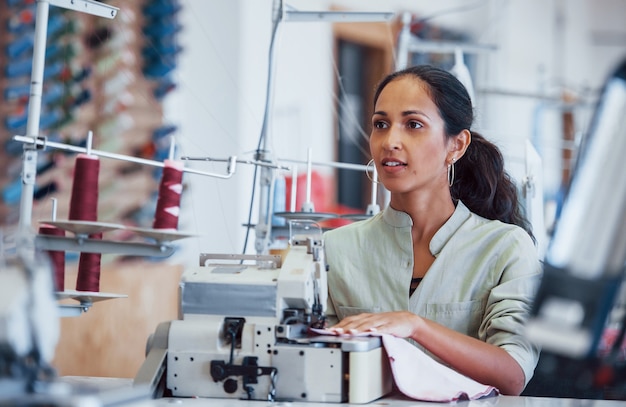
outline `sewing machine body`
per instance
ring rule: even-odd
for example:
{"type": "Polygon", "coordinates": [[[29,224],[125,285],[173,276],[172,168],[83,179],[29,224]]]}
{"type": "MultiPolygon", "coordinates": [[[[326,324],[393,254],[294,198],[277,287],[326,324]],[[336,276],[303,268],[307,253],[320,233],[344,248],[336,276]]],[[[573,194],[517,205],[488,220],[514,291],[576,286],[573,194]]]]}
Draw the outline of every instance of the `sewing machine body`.
{"type": "Polygon", "coordinates": [[[208,397],[242,399],[366,403],[379,398],[391,391],[392,375],[379,337],[340,337],[309,334],[309,327],[323,324],[325,316],[327,299],[326,271],[321,239],[294,239],[285,260],[268,257],[256,258],[256,265],[232,264],[203,264],[221,255],[201,255],[201,266],[188,268],[183,274],[180,285],[180,319],[161,324],[151,341],[151,349],[144,365],[135,379],[136,383],[154,381],[159,378],[154,372],[160,365],[164,366],[164,390],[175,397],[208,397]],[[148,366],[150,359],[156,360],[151,370],[148,366]]]}
{"type": "Polygon", "coordinates": [[[270,400],[297,400],[302,401],[366,403],[381,397],[390,390],[384,381],[386,372],[384,354],[379,337],[347,338],[316,336],[293,342],[277,340],[279,327],[262,323],[246,322],[243,329],[240,348],[235,353],[233,364],[229,364],[230,345],[224,342],[220,329],[225,321],[216,319],[172,321],[169,334],[169,347],[167,357],[167,386],[175,397],[191,397],[244,398],[270,400]]]}

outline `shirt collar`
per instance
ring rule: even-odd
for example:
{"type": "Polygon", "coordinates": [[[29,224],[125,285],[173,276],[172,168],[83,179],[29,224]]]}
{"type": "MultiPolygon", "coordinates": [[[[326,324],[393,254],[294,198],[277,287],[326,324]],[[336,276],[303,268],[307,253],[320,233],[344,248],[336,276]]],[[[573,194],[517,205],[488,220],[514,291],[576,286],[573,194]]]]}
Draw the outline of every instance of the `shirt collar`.
{"type": "MultiPolygon", "coordinates": [[[[430,251],[435,257],[439,254],[445,245],[454,234],[469,217],[471,213],[467,207],[459,200],[457,203],[456,208],[452,215],[434,235],[430,243],[430,251]]],[[[412,220],[408,214],[394,209],[388,205],[383,211],[382,215],[385,222],[393,227],[399,228],[412,226],[412,220]]]]}
{"type": "Polygon", "coordinates": [[[405,212],[399,211],[394,209],[389,205],[387,205],[382,214],[384,221],[389,225],[393,227],[399,228],[406,227],[411,227],[413,223],[411,217],[405,212]]]}
{"type": "Polygon", "coordinates": [[[467,207],[459,200],[457,203],[456,208],[452,215],[434,235],[430,243],[430,251],[435,257],[439,254],[445,245],[466,220],[470,217],[471,213],[467,207]]]}

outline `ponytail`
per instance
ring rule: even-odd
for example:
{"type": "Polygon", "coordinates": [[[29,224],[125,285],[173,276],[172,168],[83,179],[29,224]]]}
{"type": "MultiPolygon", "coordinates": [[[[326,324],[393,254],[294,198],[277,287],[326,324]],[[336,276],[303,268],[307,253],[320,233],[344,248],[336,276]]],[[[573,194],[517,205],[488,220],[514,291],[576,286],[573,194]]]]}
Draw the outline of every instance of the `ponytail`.
{"type": "Polygon", "coordinates": [[[455,179],[450,191],[454,200],[460,200],[474,213],[488,219],[497,220],[522,227],[535,240],[529,223],[522,213],[518,199],[518,192],[514,183],[504,168],[504,159],[499,149],[481,135],[472,131],[472,140],[464,155],[455,165],[455,179]]]}

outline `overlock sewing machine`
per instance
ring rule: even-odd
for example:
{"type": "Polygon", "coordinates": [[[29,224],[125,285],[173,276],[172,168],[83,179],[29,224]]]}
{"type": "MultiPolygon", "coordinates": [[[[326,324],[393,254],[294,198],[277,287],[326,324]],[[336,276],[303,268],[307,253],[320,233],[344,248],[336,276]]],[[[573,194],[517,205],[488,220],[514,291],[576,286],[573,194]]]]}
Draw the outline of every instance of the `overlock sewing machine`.
{"type": "Polygon", "coordinates": [[[146,359],[135,378],[135,384],[149,384],[154,390],[154,396],[236,398],[249,399],[365,403],[380,398],[391,390],[392,379],[389,366],[379,337],[341,337],[310,334],[309,327],[322,327],[327,317],[327,284],[322,235],[319,228],[306,226],[303,233],[291,233],[289,250],[284,259],[279,255],[200,255],[200,266],[185,269],[180,282],[180,319],[161,323],[149,340],[146,359]],[[244,262],[254,260],[252,266],[244,262]]]}

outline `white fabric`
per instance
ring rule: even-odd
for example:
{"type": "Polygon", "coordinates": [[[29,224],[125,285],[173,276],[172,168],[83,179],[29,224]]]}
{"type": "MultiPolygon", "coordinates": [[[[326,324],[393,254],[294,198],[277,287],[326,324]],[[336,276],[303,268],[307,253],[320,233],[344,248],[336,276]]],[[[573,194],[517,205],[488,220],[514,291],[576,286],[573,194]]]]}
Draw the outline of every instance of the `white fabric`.
{"type": "Polygon", "coordinates": [[[437,402],[447,402],[461,400],[473,400],[500,393],[492,386],[487,386],[462,375],[446,366],[437,362],[415,346],[403,339],[389,335],[382,335],[383,344],[388,355],[395,383],[399,390],[408,397],[418,400],[437,402]]]}
{"type": "MultiPolygon", "coordinates": [[[[387,334],[367,333],[362,333],[353,336],[382,336],[382,342],[389,359],[394,381],[398,389],[406,396],[416,400],[434,402],[449,402],[463,400],[474,400],[489,396],[496,396],[500,393],[495,387],[482,384],[457,372],[450,368],[436,361],[421,350],[404,339],[387,334]]],[[[315,333],[326,335],[337,335],[333,330],[311,329],[315,333]]],[[[348,337],[352,335],[338,335],[348,337]]]]}

